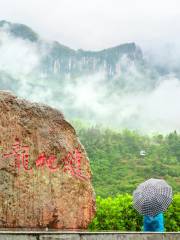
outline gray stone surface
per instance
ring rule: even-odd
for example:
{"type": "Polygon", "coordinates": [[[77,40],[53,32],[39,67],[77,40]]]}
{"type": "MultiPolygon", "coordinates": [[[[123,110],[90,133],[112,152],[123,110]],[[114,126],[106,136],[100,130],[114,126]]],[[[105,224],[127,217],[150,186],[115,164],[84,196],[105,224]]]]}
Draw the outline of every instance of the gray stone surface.
{"type": "Polygon", "coordinates": [[[25,235],[12,235],[4,234],[0,234],[0,240],[37,240],[37,236],[25,235]]]}
{"type": "Polygon", "coordinates": [[[175,233],[171,234],[164,234],[164,239],[162,240],[180,240],[180,233],[174,234],[175,233]]]}
{"type": "Polygon", "coordinates": [[[0,240],[180,240],[180,233],[150,233],[117,233],[104,233],[106,232],[100,233],[93,233],[81,232],[73,233],[53,232],[49,233],[39,232],[34,232],[20,233],[15,233],[11,232],[11,233],[0,232],[0,240]]]}
{"type": "Polygon", "coordinates": [[[180,235],[176,234],[176,235],[173,234],[172,236],[168,235],[160,234],[102,234],[96,235],[98,234],[94,234],[92,235],[83,235],[81,236],[81,240],[167,240],[171,239],[174,240],[178,240],[180,239],[180,235]]]}
{"type": "Polygon", "coordinates": [[[64,234],[54,235],[50,234],[52,235],[41,235],[39,238],[39,240],[80,240],[80,235],[78,234],[64,234]]]}
{"type": "MultiPolygon", "coordinates": [[[[98,240],[96,239],[101,240],[128,240],[126,239],[133,240],[137,240],[135,239],[141,240],[145,240],[147,239],[146,236],[138,235],[133,235],[117,234],[105,234],[99,235],[93,234],[95,235],[86,235],[82,236],[81,240],[98,240]]],[[[160,240],[162,238],[155,238],[155,236],[152,236],[152,238],[148,238],[148,240],[149,240],[153,239],[152,240],[156,239],[160,240]]]]}

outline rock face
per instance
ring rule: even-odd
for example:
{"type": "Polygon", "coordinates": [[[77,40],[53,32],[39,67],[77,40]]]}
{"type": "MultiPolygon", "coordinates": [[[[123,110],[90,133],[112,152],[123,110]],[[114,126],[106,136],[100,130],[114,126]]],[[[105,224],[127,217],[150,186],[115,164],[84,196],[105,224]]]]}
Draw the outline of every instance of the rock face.
{"type": "Polygon", "coordinates": [[[94,216],[96,211],[95,202],[95,194],[91,182],[91,173],[89,161],[84,148],[79,141],[74,129],[64,118],[62,113],[45,105],[41,105],[22,100],[8,92],[0,91],[0,227],[7,228],[15,227],[36,228],[41,228],[45,227],[63,229],[86,229],[94,216]]]}
{"type": "Polygon", "coordinates": [[[129,43],[121,44],[115,47],[110,48],[98,51],[86,51],[81,49],[77,50],[72,49],[56,41],[52,42],[48,42],[41,39],[32,29],[25,25],[21,24],[13,23],[6,21],[0,21],[0,31],[6,32],[14,38],[28,41],[29,44],[33,43],[32,47],[37,46],[41,61],[40,60],[40,65],[38,70],[43,76],[50,77],[58,77],[57,79],[61,78],[64,79],[66,75],[73,79],[80,76],[85,76],[88,74],[96,73],[104,71],[107,77],[111,79],[117,75],[121,75],[122,68],[119,64],[122,58],[125,54],[129,61],[135,63],[144,63],[143,55],[141,49],[134,43],[129,43]],[[46,49],[42,54],[41,50],[46,49]]]}

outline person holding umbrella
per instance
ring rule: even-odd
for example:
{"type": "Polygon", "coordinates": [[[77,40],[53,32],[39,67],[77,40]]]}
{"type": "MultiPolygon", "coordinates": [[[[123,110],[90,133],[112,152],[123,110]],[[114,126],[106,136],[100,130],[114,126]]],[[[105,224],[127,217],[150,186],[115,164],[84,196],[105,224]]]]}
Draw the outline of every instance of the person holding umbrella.
{"type": "Polygon", "coordinates": [[[151,178],[143,183],[141,183],[133,193],[133,205],[136,210],[142,215],[144,216],[143,229],[144,231],[153,232],[164,232],[164,219],[163,214],[171,203],[172,201],[172,188],[164,180],[151,178]]]}

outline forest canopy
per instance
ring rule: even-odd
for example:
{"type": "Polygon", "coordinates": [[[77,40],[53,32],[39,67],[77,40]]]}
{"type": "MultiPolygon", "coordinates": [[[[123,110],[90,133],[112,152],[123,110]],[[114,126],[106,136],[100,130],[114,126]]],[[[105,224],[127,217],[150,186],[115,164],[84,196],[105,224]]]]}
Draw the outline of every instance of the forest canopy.
{"type": "Polygon", "coordinates": [[[135,131],[131,131],[127,129],[121,130],[122,131],[102,127],[97,125],[93,126],[89,126],[80,121],[75,121],[72,123],[75,127],[78,135],[87,152],[90,162],[93,178],[92,176],[93,185],[95,189],[96,195],[103,197],[114,196],[120,193],[131,193],[136,188],[138,184],[150,178],[164,178],[173,188],[173,192],[180,192],[180,180],[179,176],[180,170],[180,135],[175,131],[165,135],[160,134],[150,135],[143,135],[135,131]]]}

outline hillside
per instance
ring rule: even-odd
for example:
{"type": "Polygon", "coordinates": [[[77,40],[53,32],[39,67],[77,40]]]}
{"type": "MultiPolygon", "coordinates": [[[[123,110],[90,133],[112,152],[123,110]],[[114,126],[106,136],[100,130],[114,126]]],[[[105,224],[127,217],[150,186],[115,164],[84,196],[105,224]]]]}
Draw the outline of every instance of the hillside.
{"type": "Polygon", "coordinates": [[[136,132],[127,130],[120,131],[109,129],[104,129],[100,127],[82,127],[74,122],[80,139],[84,145],[90,159],[91,168],[93,173],[93,184],[97,195],[103,197],[114,196],[120,193],[129,193],[131,194],[138,184],[145,180],[152,177],[155,178],[162,178],[168,181],[172,186],[174,192],[180,192],[180,181],[179,177],[180,167],[180,135],[175,132],[170,133],[165,136],[159,134],[152,136],[141,135],[136,132]],[[146,152],[146,156],[141,156],[139,152],[143,150],[146,152]]]}

